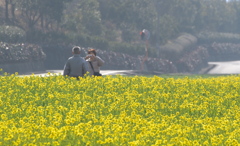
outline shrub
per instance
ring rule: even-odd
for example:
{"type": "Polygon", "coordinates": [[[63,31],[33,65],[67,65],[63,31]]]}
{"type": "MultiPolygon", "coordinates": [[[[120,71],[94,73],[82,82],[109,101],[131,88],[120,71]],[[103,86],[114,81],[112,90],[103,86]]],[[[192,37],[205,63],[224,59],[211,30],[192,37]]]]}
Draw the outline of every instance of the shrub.
{"type": "Polygon", "coordinates": [[[31,44],[26,44],[22,43],[16,44],[12,44],[1,42],[0,43],[0,64],[9,63],[17,63],[22,62],[33,61],[44,60],[46,57],[45,53],[43,52],[41,47],[37,45],[31,44]]]}
{"type": "Polygon", "coordinates": [[[35,43],[67,43],[71,42],[70,38],[62,32],[52,31],[47,32],[45,33],[39,30],[33,30],[35,31],[31,31],[27,32],[27,38],[28,42],[35,43]]]}
{"type": "Polygon", "coordinates": [[[122,43],[116,42],[111,42],[110,45],[110,49],[108,49],[112,51],[124,53],[136,56],[136,55],[145,54],[145,50],[144,46],[142,46],[135,44],[122,43]]]}
{"type": "Polygon", "coordinates": [[[4,25],[0,26],[0,41],[4,42],[13,43],[25,42],[26,38],[26,32],[22,29],[18,27],[14,26],[9,26],[4,25]]]}
{"type": "Polygon", "coordinates": [[[67,34],[67,36],[68,36],[70,40],[76,44],[85,48],[90,47],[96,48],[104,50],[108,50],[106,49],[109,48],[109,45],[107,40],[98,36],[90,36],[86,34],[67,34]]]}
{"type": "Polygon", "coordinates": [[[198,42],[201,43],[210,43],[210,44],[214,42],[225,43],[239,43],[240,39],[240,34],[229,33],[225,33],[211,32],[202,32],[196,35],[198,39],[198,42]]]}
{"type": "Polygon", "coordinates": [[[181,35],[175,39],[170,41],[164,45],[160,47],[160,49],[161,57],[172,61],[175,61],[182,57],[186,52],[193,51],[192,48],[196,45],[197,41],[197,38],[195,36],[188,34],[183,34],[181,35]]]}
{"type": "Polygon", "coordinates": [[[95,36],[93,37],[91,37],[90,40],[91,41],[90,44],[88,44],[89,47],[100,48],[98,49],[107,50],[109,48],[109,44],[107,40],[101,37],[95,36]]]}
{"type": "Polygon", "coordinates": [[[178,72],[193,72],[198,70],[203,67],[207,66],[207,62],[209,58],[209,53],[207,48],[200,46],[197,47],[193,49],[195,51],[192,51],[184,55],[178,60],[175,64],[177,68],[178,72]]]}

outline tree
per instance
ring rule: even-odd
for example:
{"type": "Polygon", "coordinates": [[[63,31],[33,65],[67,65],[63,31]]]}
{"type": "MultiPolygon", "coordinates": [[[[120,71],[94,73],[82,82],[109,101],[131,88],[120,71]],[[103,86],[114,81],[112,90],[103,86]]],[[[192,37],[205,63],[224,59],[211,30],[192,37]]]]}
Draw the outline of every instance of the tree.
{"type": "Polygon", "coordinates": [[[9,22],[9,8],[8,10],[9,4],[9,0],[5,0],[5,18],[6,22],[9,22]]]}
{"type": "MultiPolygon", "coordinates": [[[[38,23],[41,18],[42,22],[47,22],[50,20],[51,20],[59,22],[61,21],[62,14],[64,7],[64,3],[68,0],[18,0],[17,2],[17,6],[21,11],[21,18],[27,22],[27,28],[31,30],[34,29],[35,25],[38,24],[38,23]]],[[[43,26],[43,24],[41,25],[43,26]]]]}
{"type": "Polygon", "coordinates": [[[105,0],[99,0],[100,8],[101,15],[103,20],[108,21],[112,23],[116,24],[117,29],[121,30],[123,40],[129,42],[136,41],[137,37],[138,39],[138,34],[141,30],[145,28],[151,30],[153,30],[156,19],[157,14],[155,10],[154,3],[150,2],[147,0],[130,0],[132,1],[126,0],[113,1],[105,0]]]}
{"type": "Polygon", "coordinates": [[[93,35],[101,35],[102,31],[101,20],[101,16],[99,10],[99,4],[97,0],[73,0],[72,2],[67,4],[64,12],[64,16],[62,24],[65,28],[78,33],[83,33],[93,35]]]}
{"type": "Polygon", "coordinates": [[[231,25],[226,26],[229,28],[230,28],[234,29],[232,31],[236,33],[236,32],[239,33],[240,33],[240,26],[239,28],[240,24],[240,1],[238,0],[232,0],[227,3],[229,11],[234,11],[235,13],[234,17],[233,15],[228,19],[232,19],[233,20],[229,22],[231,22],[231,25]],[[236,18],[235,20],[233,19],[232,18],[236,18]]]}

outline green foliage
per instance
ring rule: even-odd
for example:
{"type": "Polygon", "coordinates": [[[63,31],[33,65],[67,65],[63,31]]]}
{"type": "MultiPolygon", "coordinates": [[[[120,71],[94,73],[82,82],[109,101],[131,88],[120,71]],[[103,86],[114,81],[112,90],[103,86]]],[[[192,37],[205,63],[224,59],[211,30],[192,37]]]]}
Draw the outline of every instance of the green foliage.
{"type": "Polygon", "coordinates": [[[191,72],[198,71],[198,70],[207,66],[207,61],[209,57],[209,52],[206,48],[199,46],[197,48],[193,48],[191,52],[187,54],[186,54],[182,57],[175,63],[178,70],[178,72],[191,72]]]}
{"type": "MultiPolygon", "coordinates": [[[[133,44],[121,42],[111,41],[109,41],[102,37],[94,36],[90,36],[86,34],[80,34],[72,33],[74,34],[68,33],[67,35],[68,39],[75,43],[76,44],[85,48],[90,47],[96,48],[98,49],[111,51],[124,53],[134,55],[134,56],[141,55],[145,55],[145,44],[133,44]]],[[[149,47],[149,54],[151,54],[153,56],[157,55],[156,54],[153,48],[149,47]]]]}
{"type": "Polygon", "coordinates": [[[90,44],[87,46],[97,48],[104,50],[108,50],[109,48],[109,41],[101,37],[96,36],[92,36],[94,37],[90,37],[92,38],[90,44]]]}
{"type": "Polygon", "coordinates": [[[105,21],[103,24],[104,27],[102,27],[103,33],[103,35],[102,36],[109,41],[114,41],[118,40],[119,36],[119,34],[122,32],[118,29],[117,28],[116,24],[113,24],[115,23],[109,21],[105,21]]]}
{"type": "Polygon", "coordinates": [[[211,56],[211,61],[226,61],[239,60],[240,58],[240,44],[238,43],[213,43],[208,49],[209,53],[211,56]]]}
{"type": "MultiPolygon", "coordinates": [[[[223,1],[216,0],[212,0],[208,1],[202,2],[202,5],[200,9],[199,10],[200,13],[198,15],[200,16],[197,18],[201,20],[201,26],[202,30],[213,31],[224,32],[234,31],[233,28],[233,24],[236,19],[236,17],[234,9],[230,8],[228,4],[227,4],[225,0],[223,1]],[[232,27],[228,27],[231,25],[232,25],[232,27]]],[[[196,23],[195,25],[198,27],[199,27],[196,23]]],[[[197,29],[200,30],[201,30],[201,29],[197,29]]]]}
{"type": "Polygon", "coordinates": [[[1,26],[0,27],[0,41],[4,42],[15,43],[21,42],[25,42],[26,38],[26,34],[24,30],[18,27],[13,26],[9,26],[3,25],[1,26]]]}
{"type": "Polygon", "coordinates": [[[90,35],[101,35],[102,31],[102,27],[101,16],[99,10],[98,11],[99,5],[97,0],[73,0],[73,2],[69,3],[66,4],[66,8],[64,12],[62,24],[64,28],[66,28],[69,30],[79,33],[84,33],[90,35]]]}
{"type": "MultiPolygon", "coordinates": [[[[204,0],[155,0],[151,1],[147,0],[64,0],[13,0],[16,10],[16,23],[26,30],[28,30],[27,35],[27,41],[34,42],[46,42],[53,43],[57,42],[72,43],[79,43],[86,47],[93,47],[103,49],[110,49],[127,52],[127,50],[131,52],[139,51],[141,55],[143,53],[142,49],[135,49],[135,46],[141,46],[139,39],[139,32],[143,29],[148,29],[151,33],[151,37],[149,41],[149,49],[157,44],[163,45],[173,38],[184,32],[192,34],[202,31],[213,32],[239,32],[239,22],[240,5],[239,1],[229,1],[227,4],[226,1],[212,0],[202,1],[204,0]],[[119,45],[111,42],[121,42],[119,45]],[[64,35],[67,31],[68,35],[64,35]],[[138,45],[133,45],[138,43],[138,45]]],[[[238,36],[227,36],[229,37],[219,35],[217,40],[221,40],[225,39],[225,41],[231,40],[232,42],[239,41],[238,36]]],[[[199,36],[199,40],[208,41],[204,36],[199,36]]]]}
{"type": "Polygon", "coordinates": [[[107,21],[114,23],[117,27],[118,28],[116,29],[121,31],[120,36],[122,41],[129,43],[136,41],[138,38],[137,36],[142,29],[147,29],[151,31],[151,32],[156,31],[154,27],[155,27],[157,14],[155,6],[153,2],[150,2],[146,0],[134,0],[128,1],[130,0],[115,1],[103,0],[99,0],[99,7],[101,14],[102,20],[107,21]]]}
{"type": "Polygon", "coordinates": [[[115,42],[111,42],[110,45],[110,49],[108,49],[112,51],[119,52],[129,54],[134,56],[139,55],[145,55],[145,48],[146,47],[135,44],[123,43],[115,42]]]}
{"type": "Polygon", "coordinates": [[[137,34],[136,31],[131,31],[135,28],[131,28],[131,27],[126,25],[125,27],[122,27],[121,31],[122,29],[122,32],[121,37],[123,41],[127,43],[131,43],[131,42],[136,40],[137,35],[135,34],[137,34]]]}
{"type": "Polygon", "coordinates": [[[59,22],[61,22],[61,21],[63,14],[64,7],[64,3],[68,1],[69,2],[72,0],[41,0],[39,1],[40,3],[40,9],[41,7],[40,12],[42,16],[43,14],[45,18],[49,18],[55,20],[59,22]]]}
{"type": "Polygon", "coordinates": [[[183,33],[185,34],[181,34],[180,36],[173,40],[169,41],[164,45],[160,47],[161,49],[161,57],[165,58],[169,60],[175,61],[179,59],[184,54],[190,51],[191,51],[192,47],[196,45],[197,41],[197,38],[194,36],[189,34],[183,33]]]}
{"type": "Polygon", "coordinates": [[[211,32],[209,32],[203,31],[205,32],[202,32],[196,35],[198,39],[199,43],[207,43],[218,42],[222,43],[226,42],[231,43],[239,43],[240,41],[240,34],[228,33],[211,32]]]}
{"type": "Polygon", "coordinates": [[[68,40],[70,40],[76,44],[78,44],[80,46],[87,48],[87,47],[91,47],[103,50],[107,50],[109,47],[108,40],[105,39],[101,37],[97,36],[92,36],[85,34],[68,33],[67,34],[66,36],[70,39],[68,40]]]}
{"type": "Polygon", "coordinates": [[[160,21],[159,24],[158,29],[159,29],[157,33],[159,35],[160,39],[159,38],[159,43],[164,43],[168,40],[174,37],[178,33],[176,33],[178,29],[177,19],[176,21],[172,16],[168,15],[165,15],[161,17],[159,21],[160,21]]]}
{"type": "MultiPolygon", "coordinates": [[[[43,25],[44,20],[47,24],[49,23],[53,23],[53,21],[61,22],[62,14],[64,9],[64,5],[67,0],[17,0],[16,3],[16,8],[20,10],[21,10],[21,20],[25,21],[24,22],[24,26],[26,25],[27,27],[25,28],[30,30],[34,29],[40,22],[42,26],[43,27],[44,23],[43,25]],[[40,21],[41,19],[41,23],[40,21]]],[[[47,27],[47,26],[48,25],[44,26],[47,27]]],[[[72,0],[68,0],[70,1],[72,0]]]]}
{"type": "MultiPolygon", "coordinates": [[[[233,1],[229,2],[229,9],[233,11],[234,12],[236,12],[231,15],[233,16],[229,18],[233,21],[229,21],[231,22],[231,26],[230,28],[236,28],[235,30],[233,29],[233,33],[234,32],[240,33],[240,26],[239,28],[240,24],[240,2],[238,1],[233,1]],[[232,19],[232,17],[235,18],[237,19],[232,19]]],[[[227,26],[229,27],[229,25],[227,26]]]]}
{"type": "Polygon", "coordinates": [[[44,32],[36,30],[32,31],[28,31],[27,34],[27,38],[28,42],[35,43],[64,43],[66,44],[71,43],[71,39],[64,33],[60,31],[54,31],[44,32]]]}

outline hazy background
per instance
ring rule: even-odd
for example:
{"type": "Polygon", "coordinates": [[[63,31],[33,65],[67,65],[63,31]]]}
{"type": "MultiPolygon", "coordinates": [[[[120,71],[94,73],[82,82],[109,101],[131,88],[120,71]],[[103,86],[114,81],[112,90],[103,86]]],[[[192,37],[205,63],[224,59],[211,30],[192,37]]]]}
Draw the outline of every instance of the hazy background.
{"type": "Polygon", "coordinates": [[[120,51],[118,48],[112,48],[113,45],[107,43],[122,43],[130,45],[136,45],[140,43],[139,32],[143,29],[148,29],[151,33],[151,37],[150,41],[151,47],[155,48],[156,44],[162,44],[184,32],[195,34],[202,31],[240,33],[240,2],[237,0],[231,0],[227,4],[225,0],[138,0],[122,0],[120,1],[110,0],[35,0],[2,0],[0,3],[1,25],[11,25],[19,27],[26,32],[26,42],[57,43],[69,43],[80,44],[84,47],[97,47],[100,49],[114,49],[120,51]],[[91,44],[84,39],[91,39],[91,44]]]}
{"type": "MultiPolygon", "coordinates": [[[[149,57],[161,59],[162,62],[170,62],[165,64],[173,64],[178,67],[183,61],[184,55],[189,55],[200,46],[211,52],[212,43],[232,43],[236,44],[239,42],[240,24],[240,2],[236,0],[227,1],[223,0],[33,0],[2,0],[0,3],[0,41],[4,43],[9,43],[9,46],[18,46],[19,43],[26,43],[39,45],[43,50],[50,65],[48,68],[55,66],[59,69],[64,65],[57,65],[56,62],[63,64],[67,57],[71,55],[70,48],[76,44],[84,48],[92,47],[100,50],[107,57],[106,52],[124,53],[125,57],[118,54],[108,54],[111,55],[120,56],[120,61],[126,60],[126,55],[137,58],[136,62],[142,59],[138,56],[145,56],[145,42],[141,41],[139,33],[144,29],[150,30],[151,35],[149,42],[149,57]],[[174,47],[168,47],[172,43],[174,47]],[[55,57],[59,59],[50,60],[55,57]]],[[[203,48],[202,54],[206,57],[201,57],[200,61],[205,63],[209,61],[203,48]]],[[[210,55],[210,61],[216,61],[222,54],[216,56],[210,55]]],[[[187,62],[199,62],[195,58],[188,61],[185,60],[185,64],[190,64],[187,62]]],[[[127,68],[125,64],[118,66],[119,69],[123,68],[127,68]]],[[[1,45],[0,48],[6,50],[6,45],[1,45]]],[[[227,51],[230,53],[237,55],[236,51],[227,51]]],[[[0,64],[6,62],[10,62],[5,58],[0,64]]],[[[229,46],[230,50],[240,49],[229,46]]],[[[12,59],[12,62],[18,62],[17,59],[12,59]]],[[[111,57],[106,59],[111,61],[111,57]]],[[[38,58],[44,58],[43,55],[38,58]]],[[[152,58],[151,62],[155,62],[152,58]]],[[[10,58],[15,55],[10,55],[10,58]]],[[[24,56],[19,53],[21,57],[24,56]]]]}

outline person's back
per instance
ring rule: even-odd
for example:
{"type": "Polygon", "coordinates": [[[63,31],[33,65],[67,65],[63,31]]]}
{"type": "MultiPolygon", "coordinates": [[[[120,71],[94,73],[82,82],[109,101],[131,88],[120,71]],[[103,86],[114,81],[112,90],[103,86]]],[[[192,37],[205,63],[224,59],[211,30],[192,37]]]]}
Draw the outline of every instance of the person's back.
{"type": "Polygon", "coordinates": [[[64,71],[63,74],[64,76],[77,77],[83,77],[85,73],[86,74],[88,70],[88,66],[86,61],[80,56],[80,47],[74,47],[72,50],[73,56],[68,59],[64,67],[64,71]]]}

